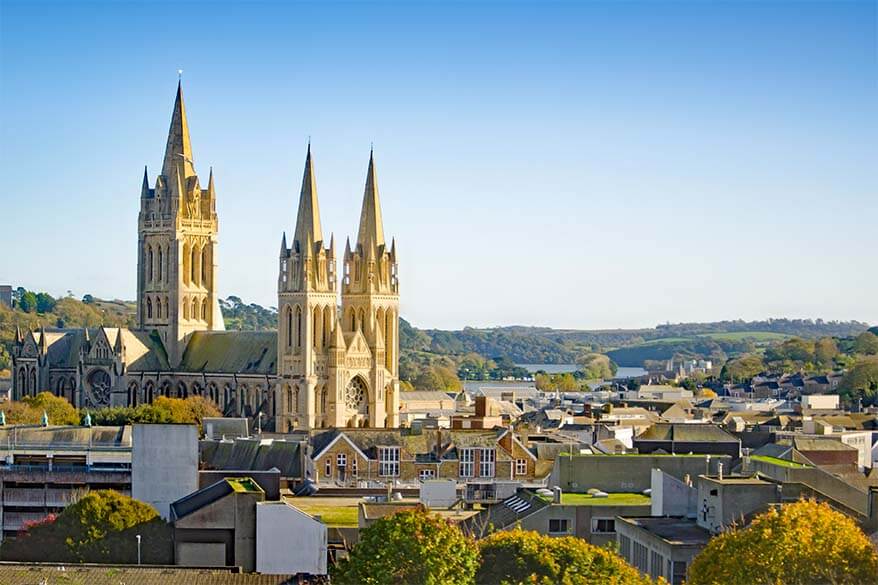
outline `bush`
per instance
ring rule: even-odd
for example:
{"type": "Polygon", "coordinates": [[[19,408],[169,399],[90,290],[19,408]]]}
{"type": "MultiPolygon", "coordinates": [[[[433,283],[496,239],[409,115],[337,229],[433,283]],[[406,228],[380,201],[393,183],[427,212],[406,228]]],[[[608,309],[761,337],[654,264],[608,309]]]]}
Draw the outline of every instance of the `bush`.
{"type": "Polygon", "coordinates": [[[531,531],[515,530],[495,533],[480,542],[481,565],[476,575],[476,582],[481,585],[507,585],[527,583],[545,585],[589,585],[597,583],[611,585],[631,585],[650,584],[651,580],[641,575],[639,571],[628,564],[612,550],[595,546],[581,539],[573,537],[554,538],[531,531]]]}
{"type": "Polygon", "coordinates": [[[340,585],[395,585],[401,583],[421,584],[425,585],[472,584],[478,561],[478,552],[472,540],[464,536],[458,528],[437,516],[420,509],[402,512],[382,518],[361,532],[360,539],[351,552],[349,559],[340,562],[332,571],[332,583],[340,585]]]}
{"type": "Polygon", "coordinates": [[[136,533],[143,537],[142,563],[168,564],[173,561],[170,526],[161,519],[153,507],[111,490],[98,490],[89,492],[77,502],[68,507],[56,517],[25,527],[16,539],[5,540],[0,547],[0,556],[3,560],[71,563],[80,562],[113,563],[137,563],[136,533]]]}
{"type": "Polygon", "coordinates": [[[767,584],[804,585],[830,583],[837,585],[846,584],[878,584],[878,552],[852,519],[831,509],[827,504],[808,499],[760,514],[747,528],[729,530],[713,538],[690,566],[687,583],[691,585],[750,585],[767,584]]]}

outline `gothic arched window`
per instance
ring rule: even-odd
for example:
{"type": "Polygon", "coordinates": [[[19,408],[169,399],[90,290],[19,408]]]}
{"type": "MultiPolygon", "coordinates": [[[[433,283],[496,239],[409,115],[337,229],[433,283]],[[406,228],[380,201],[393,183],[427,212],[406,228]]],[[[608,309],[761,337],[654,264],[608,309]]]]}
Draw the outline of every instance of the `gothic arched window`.
{"type": "Polygon", "coordinates": [[[206,322],[208,318],[207,311],[208,307],[208,303],[209,304],[207,299],[205,299],[201,306],[201,316],[202,320],[206,322]]]}
{"type": "Polygon", "coordinates": [[[202,249],[201,258],[201,282],[204,287],[209,288],[209,253],[208,246],[206,246],[202,249]]]}
{"type": "Polygon", "coordinates": [[[154,262],[152,246],[148,246],[147,261],[147,270],[148,276],[147,280],[151,283],[153,280],[153,262],[154,262]]]}
{"type": "Polygon", "coordinates": [[[292,310],[288,305],[285,309],[286,337],[286,345],[288,348],[292,346],[293,326],[292,310]]]}
{"type": "Polygon", "coordinates": [[[349,410],[353,410],[360,414],[368,414],[368,391],[365,381],[359,376],[355,376],[348,384],[345,390],[345,405],[349,410]]]}
{"type": "Polygon", "coordinates": [[[150,298],[147,298],[146,304],[147,306],[147,319],[152,319],[153,315],[153,311],[152,302],[150,298]]]}
{"type": "Polygon", "coordinates": [[[158,282],[164,282],[164,254],[163,249],[159,246],[158,255],[158,282]]]}
{"type": "Polygon", "coordinates": [[[297,347],[301,348],[302,342],[302,313],[301,308],[297,306],[296,309],[296,318],[297,340],[297,344],[296,342],[297,347]]]}

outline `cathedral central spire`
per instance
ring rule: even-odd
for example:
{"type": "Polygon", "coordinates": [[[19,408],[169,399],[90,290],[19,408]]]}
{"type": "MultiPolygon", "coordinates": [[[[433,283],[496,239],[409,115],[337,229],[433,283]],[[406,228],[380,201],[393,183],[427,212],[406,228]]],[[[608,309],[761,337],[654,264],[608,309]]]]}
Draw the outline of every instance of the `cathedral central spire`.
{"type": "Polygon", "coordinates": [[[195,175],[194,164],[188,125],[186,117],[181,82],[178,82],[177,91],[161,174],[167,177],[171,177],[175,169],[182,169],[183,178],[195,175]]]}
{"type": "Polygon", "coordinates": [[[357,241],[357,245],[362,247],[364,253],[370,250],[376,250],[385,244],[383,226],[373,152],[370,150],[370,157],[366,180],[357,241]]]}
{"type": "Polygon", "coordinates": [[[323,240],[317,195],[316,181],[309,142],[300,196],[296,226],[292,243],[299,253],[311,254],[314,252],[314,244],[323,240]]]}

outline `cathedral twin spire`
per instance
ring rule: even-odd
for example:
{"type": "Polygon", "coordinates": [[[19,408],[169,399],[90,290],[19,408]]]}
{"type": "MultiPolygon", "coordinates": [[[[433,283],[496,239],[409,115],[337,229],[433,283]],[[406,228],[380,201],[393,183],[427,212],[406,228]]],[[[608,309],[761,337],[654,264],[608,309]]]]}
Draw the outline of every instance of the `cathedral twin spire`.
{"type": "MultiPolygon", "coordinates": [[[[310,143],[308,146],[296,221],[296,225],[291,248],[288,253],[300,254],[304,257],[309,257],[317,254],[323,244],[323,238],[318,201],[317,188],[310,143]]],[[[356,252],[373,259],[385,252],[384,230],[380,203],[374,154],[371,150],[358,229],[356,252]]],[[[330,245],[327,250],[330,258],[334,256],[334,236],[331,236],[330,245]]],[[[284,233],[281,246],[282,256],[287,252],[287,241],[284,233]]],[[[351,256],[350,242],[348,241],[345,256],[351,256]]],[[[395,242],[390,254],[395,257],[395,242]]]]}

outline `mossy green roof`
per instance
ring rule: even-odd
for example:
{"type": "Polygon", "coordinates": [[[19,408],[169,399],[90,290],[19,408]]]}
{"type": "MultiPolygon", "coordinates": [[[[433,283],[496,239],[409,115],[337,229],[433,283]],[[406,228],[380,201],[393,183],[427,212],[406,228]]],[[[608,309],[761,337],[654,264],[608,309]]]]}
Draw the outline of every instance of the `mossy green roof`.
{"type": "Polygon", "coordinates": [[[191,372],[203,372],[274,375],[276,372],[277,350],[277,333],[273,331],[247,332],[238,331],[218,332],[205,332],[193,332],[184,354],[180,369],[191,372]]]}

